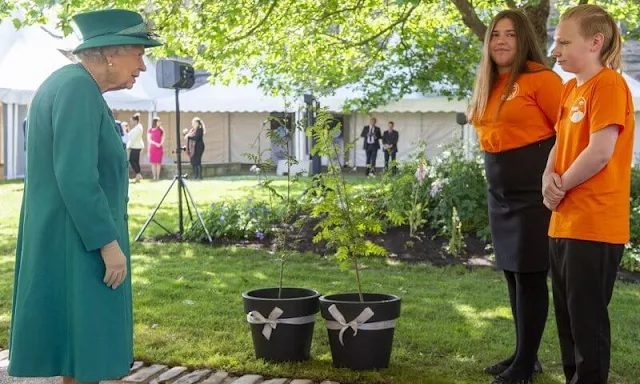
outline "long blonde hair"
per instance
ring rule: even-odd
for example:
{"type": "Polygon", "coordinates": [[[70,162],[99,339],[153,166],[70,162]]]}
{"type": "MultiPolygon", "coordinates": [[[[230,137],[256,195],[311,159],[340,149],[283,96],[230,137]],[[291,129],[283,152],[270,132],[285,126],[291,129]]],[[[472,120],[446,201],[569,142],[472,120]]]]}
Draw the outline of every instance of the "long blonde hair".
{"type": "Polygon", "coordinates": [[[203,129],[203,134],[207,133],[206,132],[206,128],[204,123],[201,118],[197,117],[196,116],[193,120],[197,121],[199,127],[203,129]]]}
{"type": "Polygon", "coordinates": [[[600,53],[601,62],[603,66],[616,70],[622,70],[622,57],[621,53],[622,47],[622,38],[618,27],[613,17],[598,5],[590,4],[583,4],[571,8],[560,16],[560,22],[575,18],[579,24],[580,35],[585,38],[591,38],[600,32],[604,37],[604,41],[600,53]]]}
{"type": "Polygon", "coordinates": [[[500,12],[493,18],[485,34],[482,56],[476,78],[474,90],[467,116],[469,121],[479,120],[483,117],[491,93],[498,77],[498,69],[490,54],[490,44],[493,31],[497,23],[504,18],[511,20],[514,26],[517,41],[515,57],[505,90],[503,99],[498,109],[499,110],[512,88],[515,82],[521,74],[530,72],[526,61],[533,61],[546,66],[543,53],[537,40],[533,25],[527,16],[519,10],[509,9],[500,12]]]}

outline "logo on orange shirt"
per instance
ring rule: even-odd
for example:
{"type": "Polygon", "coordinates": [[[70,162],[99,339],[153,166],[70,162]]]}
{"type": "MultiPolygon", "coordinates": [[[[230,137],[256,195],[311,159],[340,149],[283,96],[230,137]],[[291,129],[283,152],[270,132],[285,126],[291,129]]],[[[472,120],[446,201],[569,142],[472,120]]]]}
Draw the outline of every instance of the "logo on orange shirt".
{"type": "Polygon", "coordinates": [[[584,97],[580,97],[572,106],[570,110],[570,118],[571,122],[576,123],[582,121],[586,113],[586,101],[584,97]]]}
{"type": "Polygon", "coordinates": [[[516,83],[514,83],[510,93],[509,93],[505,99],[504,95],[502,98],[507,101],[511,100],[516,97],[519,93],[519,85],[516,83]]]}

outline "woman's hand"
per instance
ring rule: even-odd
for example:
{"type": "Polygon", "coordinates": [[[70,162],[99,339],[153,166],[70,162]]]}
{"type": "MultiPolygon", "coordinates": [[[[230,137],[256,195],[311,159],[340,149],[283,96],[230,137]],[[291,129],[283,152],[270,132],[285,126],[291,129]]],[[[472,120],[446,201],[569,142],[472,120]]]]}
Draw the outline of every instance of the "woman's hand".
{"type": "Polygon", "coordinates": [[[115,240],[101,248],[100,252],[105,266],[105,275],[102,281],[110,288],[115,289],[123,283],[127,275],[127,267],[126,258],[116,240],[115,240]]]}

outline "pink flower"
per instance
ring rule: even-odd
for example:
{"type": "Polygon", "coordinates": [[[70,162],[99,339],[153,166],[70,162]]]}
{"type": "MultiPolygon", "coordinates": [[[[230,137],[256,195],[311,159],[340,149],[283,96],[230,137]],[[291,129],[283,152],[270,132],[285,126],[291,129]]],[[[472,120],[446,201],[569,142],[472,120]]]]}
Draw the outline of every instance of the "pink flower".
{"type": "Polygon", "coordinates": [[[427,166],[426,164],[422,164],[420,165],[419,165],[415,174],[415,176],[419,183],[422,183],[426,177],[426,176],[428,172],[427,166]]]}

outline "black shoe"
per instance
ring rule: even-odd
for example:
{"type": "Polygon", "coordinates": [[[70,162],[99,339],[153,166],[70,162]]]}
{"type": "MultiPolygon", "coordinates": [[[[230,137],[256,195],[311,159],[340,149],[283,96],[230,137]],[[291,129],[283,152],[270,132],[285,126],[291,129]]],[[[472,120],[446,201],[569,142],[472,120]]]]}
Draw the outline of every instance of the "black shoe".
{"type": "MultiPolygon", "coordinates": [[[[490,374],[496,376],[501,374],[509,368],[509,365],[505,365],[502,362],[495,364],[484,369],[484,373],[490,374]]],[[[539,360],[535,361],[533,374],[540,374],[543,372],[543,368],[539,360]]]]}
{"type": "Polygon", "coordinates": [[[493,384],[532,384],[533,382],[533,377],[529,377],[524,379],[517,380],[499,375],[490,383],[493,384]]]}
{"type": "Polygon", "coordinates": [[[543,368],[539,360],[536,360],[535,364],[534,362],[534,369],[533,374],[539,374],[543,373],[543,368]]]}

